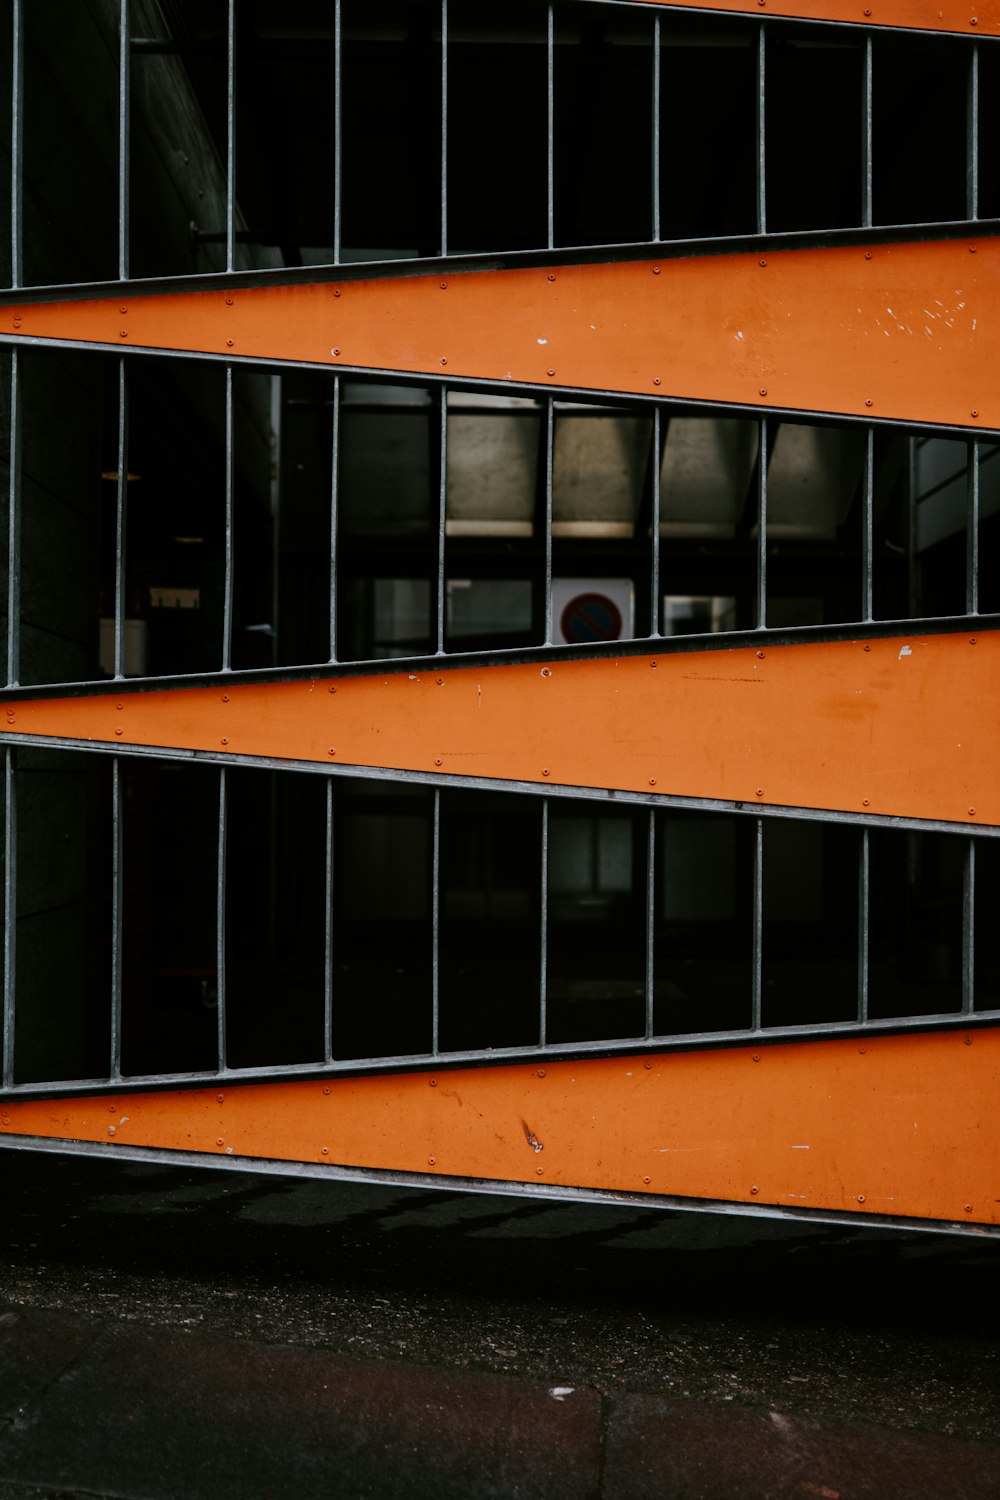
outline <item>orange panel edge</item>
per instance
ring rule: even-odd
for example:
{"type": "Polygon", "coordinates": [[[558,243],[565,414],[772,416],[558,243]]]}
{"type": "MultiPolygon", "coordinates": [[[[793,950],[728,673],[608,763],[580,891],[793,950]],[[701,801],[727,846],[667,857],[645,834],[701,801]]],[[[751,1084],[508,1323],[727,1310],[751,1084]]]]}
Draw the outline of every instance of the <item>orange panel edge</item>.
{"type": "Polygon", "coordinates": [[[868,6],[855,0],[725,0],[644,0],[651,8],[668,10],[679,7],[725,13],[765,15],[793,19],[838,23],[876,29],[890,28],[970,35],[996,35],[1000,30],[1000,15],[992,3],[960,5],[951,0],[944,4],[932,3],[927,0],[883,0],[868,6]]]}
{"type": "Polygon", "coordinates": [[[421,1179],[471,1179],[523,1187],[709,1201],[777,1212],[798,1210],[991,1228],[1000,1225],[1000,1153],[994,1110],[1000,1073],[1000,1027],[959,1027],[952,1030],[744,1044],[722,1048],[577,1059],[542,1059],[491,1066],[247,1083],[223,1081],[162,1091],[119,1090],[79,1097],[6,1098],[0,1106],[0,1143],[102,1142],[113,1156],[115,1147],[235,1158],[251,1168],[255,1161],[402,1174],[421,1179]]]}

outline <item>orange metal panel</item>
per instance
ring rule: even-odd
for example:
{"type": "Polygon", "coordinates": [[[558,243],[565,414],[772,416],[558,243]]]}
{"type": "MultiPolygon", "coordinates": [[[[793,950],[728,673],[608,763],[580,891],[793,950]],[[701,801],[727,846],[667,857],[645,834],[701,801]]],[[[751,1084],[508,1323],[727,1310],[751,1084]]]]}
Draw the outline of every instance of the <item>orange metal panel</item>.
{"type": "Polygon", "coordinates": [[[510,781],[545,783],[972,823],[1000,824],[997,746],[1000,729],[1000,632],[968,633],[726,649],[588,660],[568,660],[243,684],[6,702],[6,741],[25,735],[425,772],[510,781]]]}
{"type": "Polygon", "coordinates": [[[971,36],[1000,34],[1000,7],[992,0],[985,4],[972,0],[963,4],[950,0],[873,0],[870,5],[860,0],[727,0],[645,0],[655,5],[828,21],[860,25],[867,28],[892,27],[939,32],[954,32],[971,36]]]}
{"type": "Polygon", "coordinates": [[[4,1102],[0,1107],[0,1134],[94,1142],[513,1182],[530,1182],[761,1204],[1000,1224],[1000,1144],[995,1121],[1000,1074],[1000,1029],[965,1032],[871,1037],[681,1053],[393,1075],[189,1089],[175,1092],[4,1102]]]}
{"type": "Polygon", "coordinates": [[[0,333],[126,347],[195,351],[268,360],[301,360],[328,365],[632,393],[814,412],[861,415],[980,428],[1000,427],[1000,392],[994,375],[1000,358],[1000,238],[669,259],[424,275],[144,296],[131,288],[119,298],[7,306],[0,315],[0,333]]]}

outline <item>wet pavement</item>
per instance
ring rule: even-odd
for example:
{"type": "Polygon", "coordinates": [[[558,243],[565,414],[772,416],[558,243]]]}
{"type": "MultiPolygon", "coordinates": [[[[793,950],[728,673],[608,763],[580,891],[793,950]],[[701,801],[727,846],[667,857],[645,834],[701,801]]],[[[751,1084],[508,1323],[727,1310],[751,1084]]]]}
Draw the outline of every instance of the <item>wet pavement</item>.
{"type": "Polygon", "coordinates": [[[1000,1358],[997,1341],[1000,1241],[663,1211],[630,1205],[591,1205],[0,1152],[4,1253],[0,1276],[0,1500],[109,1496],[140,1500],[332,1500],[336,1497],[621,1497],[867,1500],[991,1500],[1000,1493],[1000,1358]]]}

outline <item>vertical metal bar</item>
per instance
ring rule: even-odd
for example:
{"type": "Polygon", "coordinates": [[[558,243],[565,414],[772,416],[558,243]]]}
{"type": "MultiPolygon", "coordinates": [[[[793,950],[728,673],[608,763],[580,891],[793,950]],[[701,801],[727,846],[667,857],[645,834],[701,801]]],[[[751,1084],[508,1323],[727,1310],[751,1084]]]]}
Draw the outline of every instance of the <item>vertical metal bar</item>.
{"type": "Polygon", "coordinates": [[[647,863],[646,945],[645,1036],[648,1041],[655,1033],[654,997],[655,967],[655,862],[656,812],[651,808],[648,817],[647,863]]]}
{"type": "Polygon", "coordinates": [[[130,45],[129,0],[121,0],[119,35],[119,121],[118,244],[118,280],[125,281],[129,276],[129,202],[130,168],[129,140],[130,130],[130,45]]]}
{"type": "Polygon", "coordinates": [[[551,644],[553,623],[552,614],[552,529],[553,507],[554,443],[554,429],[555,423],[554,400],[551,396],[547,398],[546,416],[545,461],[545,529],[544,547],[545,569],[544,644],[551,644]]]}
{"type": "Polygon", "coordinates": [[[436,655],[444,654],[445,646],[446,600],[445,570],[447,486],[447,422],[448,392],[446,386],[440,389],[439,432],[439,466],[436,591],[436,655]]]}
{"type": "Polygon", "coordinates": [[[441,0],[441,99],[440,226],[441,256],[446,258],[448,251],[448,0],[441,0]]]}
{"type": "Polygon", "coordinates": [[[236,192],[235,181],[236,159],[235,116],[235,58],[236,0],[228,0],[227,53],[227,178],[226,187],[227,209],[226,246],[227,271],[232,272],[235,267],[235,214],[236,192]]]}
{"type": "Polygon", "coordinates": [[[539,996],[539,1046],[547,1046],[548,910],[549,871],[549,798],[545,796],[542,800],[541,833],[540,903],[539,996]]]}
{"type": "Polygon", "coordinates": [[[547,248],[552,249],[555,244],[554,209],[554,190],[555,186],[554,165],[554,106],[555,98],[554,75],[554,6],[551,2],[547,8],[547,29],[546,34],[547,56],[547,248]]]}
{"type": "Polygon", "coordinates": [[[874,428],[868,427],[866,433],[866,442],[862,486],[862,532],[861,543],[862,565],[862,620],[867,621],[873,620],[873,503],[874,481],[874,428]]]}
{"type": "Polygon", "coordinates": [[[336,266],[340,263],[342,250],[342,122],[343,117],[342,100],[342,33],[341,0],[335,0],[334,9],[334,190],[333,262],[336,266]]]}
{"type": "Polygon", "coordinates": [[[755,824],[753,887],[752,975],[752,1028],[756,1031],[762,1028],[763,954],[763,883],[764,877],[763,846],[764,840],[763,819],[757,817],[755,824]]]}
{"type": "Polygon", "coordinates": [[[653,466],[651,492],[651,504],[650,635],[655,638],[659,637],[661,616],[660,581],[661,468],[662,464],[661,445],[661,430],[662,416],[661,407],[654,407],[651,460],[653,466]]]}
{"type": "Polygon", "coordinates": [[[975,870],[976,848],[975,839],[970,837],[966,844],[963,877],[962,979],[962,1013],[970,1014],[974,1011],[975,989],[975,870]]]}
{"type": "Polygon", "coordinates": [[[757,546],[756,569],[756,629],[766,630],[767,599],[767,474],[769,458],[769,430],[767,420],[763,418],[759,423],[759,445],[757,487],[757,546]]]}
{"type": "Polygon", "coordinates": [[[15,1007],[16,999],[17,843],[17,810],[16,751],[8,746],[5,752],[4,903],[3,1074],[3,1087],[11,1087],[14,1081],[15,1007]]]}
{"type": "Polygon", "coordinates": [[[865,37],[862,95],[862,227],[871,227],[873,223],[873,39],[870,32],[865,37]]]}
{"type": "Polygon", "coordinates": [[[127,511],[128,448],[128,391],[125,356],[119,357],[116,507],[114,632],[114,676],[116,680],[124,677],[125,569],[125,554],[127,511]]]}
{"type": "Polygon", "coordinates": [[[440,1043],[440,856],[441,834],[441,793],[439,788],[435,788],[433,796],[432,865],[431,893],[432,945],[431,999],[432,1003],[432,1054],[438,1056],[440,1043]]]}
{"type": "Polygon", "coordinates": [[[333,777],[328,777],[326,785],[325,876],[324,967],[324,1059],[328,1064],[333,1059],[333,986],[334,940],[334,794],[333,777]]]}
{"type": "Polygon", "coordinates": [[[756,129],[757,158],[756,163],[756,217],[757,233],[763,235],[766,231],[766,97],[765,93],[766,79],[766,25],[761,21],[758,34],[757,60],[758,90],[756,129]]]}
{"type": "Polygon", "coordinates": [[[660,164],[661,84],[661,17],[655,16],[653,23],[652,116],[652,240],[657,243],[661,237],[660,164]]]}
{"type": "Polygon", "coordinates": [[[222,671],[231,671],[234,591],[233,563],[234,541],[234,413],[233,370],[232,364],[226,364],[225,406],[225,536],[222,671]]]}
{"type": "Polygon", "coordinates": [[[7,567],[7,648],[6,677],[8,687],[17,686],[19,679],[20,657],[21,574],[20,563],[21,537],[21,447],[22,427],[21,404],[21,351],[13,347],[10,356],[10,408],[7,567]]]}
{"type": "Polygon", "coordinates": [[[23,146],[24,105],[23,92],[24,58],[23,0],[12,0],[12,98],[11,121],[11,196],[10,219],[11,249],[11,287],[16,289],[22,285],[23,268],[23,146]]]}
{"type": "Polygon", "coordinates": [[[121,1078],[121,1030],[122,1008],[123,942],[123,826],[122,768],[120,758],[115,756],[112,762],[112,898],[111,1011],[109,1081],[115,1082],[121,1078]]]}
{"type": "Polygon", "coordinates": [[[868,1022],[869,1008],[870,936],[870,838],[868,828],[862,828],[860,832],[858,894],[858,1021],[863,1024],[868,1022]]]}
{"type": "Polygon", "coordinates": [[[227,1064],[226,992],[226,896],[227,872],[228,803],[227,768],[222,766],[219,772],[219,789],[217,855],[216,965],[217,971],[217,1068],[219,1072],[225,1071],[227,1064]]]}
{"type": "Polygon", "coordinates": [[[966,613],[970,615],[979,614],[979,591],[978,587],[979,559],[980,475],[980,444],[976,439],[968,443],[967,476],[966,555],[966,613]]]}
{"type": "Polygon", "coordinates": [[[975,221],[979,216],[979,136],[980,132],[979,115],[979,44],[974,42],[970,53],[967,102],[966,196],[966,212],[968,220],[975,221]]]}
{"type": "Polygon", "coordinates": [[[330,523],[329,617],[329,659],[332,664],[337,661],[338,643],[339,497],[339,453],[341,397],[340,376],[336,374],[333,381],[332,416],[330,523]]]}

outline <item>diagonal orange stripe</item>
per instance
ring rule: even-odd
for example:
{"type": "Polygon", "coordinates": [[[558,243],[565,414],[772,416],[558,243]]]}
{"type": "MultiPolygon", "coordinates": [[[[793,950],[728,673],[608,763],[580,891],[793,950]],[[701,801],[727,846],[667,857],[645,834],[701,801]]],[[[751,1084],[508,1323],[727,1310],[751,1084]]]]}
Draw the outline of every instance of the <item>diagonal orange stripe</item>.
{"type": "Polygon", "coordinates": [[[364,280],[144,295],[131,287],[115,298],[12,305],[0,312],[0,334],[281,361],[582,389],[982,428],[1000,427],[1000,395],[994,375],[1000,359],[1000,239],[797,250],[606,264],[404,275],[364,280]]]}
{"type": "Polygon", "coordinates": [[[435,773],[502,781],[534,782],[1000,826],[1000,777],[996,771],[1000,693],[1000,631],[955,634],[726,649],[645,656],[437,669],[294,681],[271,681],[7,702],[4,740],[24,735],[435,773]]]}
{"type": "Polygon", "coordinates": [[[866,1037],[668,1054],[562,1061],[446,1071],[136,1093],[2,1102],[0,1135],[70,1140],[481,1179],[556,1185],[990,1224],[1000,1223],[995,1105],[1000,1075],[1000,1029],[866,1037]]]}
{"type": "Polygon", "coordinates": [[[872,28],[889,27],[938,32],[952,32],[971,36],[1000,34],[1000,7],[992,0],[980,4],[975,0],[959,3],[955,0],[873,0],[869,6],[861,0],[645,0],[650,4],[667,7],[676,7],[847,23],[872,28]]]}

